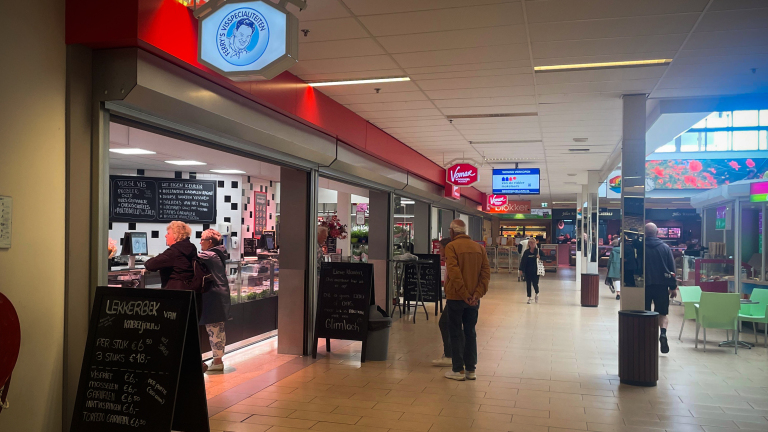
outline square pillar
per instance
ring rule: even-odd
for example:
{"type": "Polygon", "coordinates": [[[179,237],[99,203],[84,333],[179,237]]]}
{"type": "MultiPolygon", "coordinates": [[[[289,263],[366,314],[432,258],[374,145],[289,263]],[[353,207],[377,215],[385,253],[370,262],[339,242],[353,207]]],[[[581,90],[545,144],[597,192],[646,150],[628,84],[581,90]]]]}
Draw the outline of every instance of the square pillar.
{"type": "Polygon", "coordinates": [[[646,125],[646,94],[623,95],[622,180],[621,200],[622,204],[622,271],[621,310],[643,310],[645,302],[644,271],[644,258],[645,192],[646,125]],[[628,263],[630,268],[640,265],[635,271],[627,271],[628,263]]]}
{"type": "Polygon", "coordinates": [[[280,233],[280,287],[278,307],[278,354],[305,355],[304,334],[308,327],[307,282],[314,277],[314,269],[308,267],[310,254],[314,253],[316,245],[316,221],[310,215],[310,199],[314,199],[310,193],[310,173],[289,168],[282,167],[280,172],[281,188],[281,227],[295,227],[295,229],[282,229],[280,233]]]}
{"type": "Polygon", "coordinates": [[[392,230],[393,231],[392,196],[389,192],[369,190],[369,242],[368,246],[369,254],[368,262],[374,265],[374,284],[376,304],[383,309],[388,310],[388,275],[390,268],[388,261],[390,254],[392,230]]]}
{"type": "Polygon", "coordinates": [[[351,256],[351,232],[352,228],[351,205],[351,193],[347,192],[337,191],[337,215],[341,224],[347,226],[348,234],[346,239],[337,239],[336,248],[342,250],[342,256],[351,256]]]}
{"type": "Polygon", "coordinates": [[[430,207],[428,203],[415,200],[413,220],[413,237],[414,253],[423,253],[425,254],[430,252],[430,207]]]}

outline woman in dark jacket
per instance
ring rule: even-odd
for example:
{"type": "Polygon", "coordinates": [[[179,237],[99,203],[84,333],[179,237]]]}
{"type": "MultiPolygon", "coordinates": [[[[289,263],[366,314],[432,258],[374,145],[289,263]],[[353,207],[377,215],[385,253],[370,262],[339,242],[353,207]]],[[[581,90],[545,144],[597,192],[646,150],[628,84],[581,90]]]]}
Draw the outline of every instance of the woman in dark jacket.
{"type": "Polygon", "coordinates": [[[194,275],[193,263],[197,255],[197,248],[190,242],[191,228],[185,222],[173,221],[168,226],[165,238],[168,249],[159,255],[146,261],[145,268],[151,271],[159,271],[161,278],[161,285],[162,289],[179,290],[191,290],[190,284],[194,275]]]}
{"type": "Polygon", "coordinates": [[[527,303],[531,304],[531,286],[533,285],[536,294],[535,301],[538,302],[539,292],[539,288],[538,284],[539,280],[538,269],[538,260],[542,260],[542,255],[541,251],[537,246],[535,238],[531,237],[528,241],[527,247],[523,253],[521,258],[520,269],[525,276],[528,300],[527,303]]]}
{"type": "Polygon", "coordinates": [[[208,334],[213,356],[213,360],[210,367],[204,364],[204,371],[224,371],[223,357],[226,343],[225,323],[229,318],[229,310],[231,303],[230,291],[226,271],[226,261],[229,257],[226,247],[221,244],[222,236],[217,230],[209,229],[202,233],[200,244],[202,250],[198,255],[212,274],[214,284],[210,290],[202,294],[202,312],[199,323],[205,326],[208,334]]]}

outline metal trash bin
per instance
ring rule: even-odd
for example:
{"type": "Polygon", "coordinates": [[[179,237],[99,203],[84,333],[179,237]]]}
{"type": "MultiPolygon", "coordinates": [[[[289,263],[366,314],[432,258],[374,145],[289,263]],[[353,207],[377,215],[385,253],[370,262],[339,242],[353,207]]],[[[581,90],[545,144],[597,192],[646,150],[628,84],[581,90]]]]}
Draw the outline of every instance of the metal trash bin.
{"type": "Polygon", "coordinates": [[[377,310],[377,306],[371,306],[369,317],[367,339],[365,357],[366,361],[386,361],[388,354],[388,346],[390,330],[392,323],[392,319],[385,316],[377,310]]]}

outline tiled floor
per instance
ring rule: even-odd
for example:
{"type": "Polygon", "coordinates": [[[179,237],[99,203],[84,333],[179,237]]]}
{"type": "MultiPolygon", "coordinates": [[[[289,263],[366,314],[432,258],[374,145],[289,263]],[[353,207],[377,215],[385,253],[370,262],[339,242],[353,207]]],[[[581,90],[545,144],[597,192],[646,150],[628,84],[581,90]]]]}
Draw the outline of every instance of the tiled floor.
{"type": "MultiPolygon", "coordinates": [[[[211,422],[211,430],[289,432],[304,430],[335,432],[458,432],[469,431],[560,432],[588,430],[606,432],[697,432],[768,431],[768,351],[763,344],[734,356],[732,349],[720,348],[711,342],[706,353],[693,349],[693,325],[687,325],[681,343],[676,338],[681,323],[682,307],[672,307],[670,329],[671,353],[660,357],[661,378],[656,388],[642,388],[619,385],[617,374],[617,302],[605,287],[599,308],[581,308],[575,283],[569,270],[543,277],[540,304],[525,305],[525,287],[508,274],[493,274],[490,293],[482,302],[478,326],[479,348],[478,380],[461,382],[443,379],[444,369],[431,367],[429,362],[441,353],[439,331],[433,314],[427,322],[422,311],[415,323],[399,318],[392,328],[388,362],[359,362],[360,343],[347,344],[313,363],[308,359],[290,359],[280,368],[293,367],[273,385],[248,395],[243,390],[227,400],[230,390],[219,393],[211,422]]],[[[724,332],[710,331],[710,340],[725,340],[724,332]]],[[[231,361],[240,371],[248,368],[231,361]]],[[[215,377],[208,377],[206,382],[215,383],[215,377]]]]}

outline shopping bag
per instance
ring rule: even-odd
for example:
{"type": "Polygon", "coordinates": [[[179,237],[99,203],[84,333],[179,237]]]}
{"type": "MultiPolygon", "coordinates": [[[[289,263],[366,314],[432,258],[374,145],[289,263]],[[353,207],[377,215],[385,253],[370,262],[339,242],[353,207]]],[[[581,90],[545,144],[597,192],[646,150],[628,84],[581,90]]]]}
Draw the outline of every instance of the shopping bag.
{"type": "Polygon", "coordinates": [[[543,263],[540,259],[537,259],[537,275],[542,276],[546,275],[545,274],[545,271],[543,263]]]}

